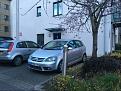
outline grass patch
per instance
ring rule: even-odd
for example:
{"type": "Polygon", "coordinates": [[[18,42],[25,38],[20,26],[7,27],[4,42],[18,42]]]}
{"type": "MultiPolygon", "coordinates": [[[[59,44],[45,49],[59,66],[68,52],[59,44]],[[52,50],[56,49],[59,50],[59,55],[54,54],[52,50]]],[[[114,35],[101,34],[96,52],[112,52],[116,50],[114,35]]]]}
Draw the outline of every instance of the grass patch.
{"type": "Polygon", "coordinates": [[[67,70],[67,75],[65,76],[63,76],[60,74],[56,76],[51,80],[48,82],[44,84],[44,87],[45,91],[121,91],[121,59],[113,56],[109,56],[105,57],[100,57],[95,59],[91,59],[86,62],[82,65],[78,65],[70,68],[67,70]]]}
{"type": "Polygon", "coordinates": [[[59,75],[53,78],[49,84],[46,84],[47,87],[46,87],[45,91],[121,91],[121,79],[120,74],[112,73],[106,73],[106,74],[94,76],[93,78],[89,79],[83,79],[81,80],[73,78],[70,76],[69,75],[65,76],[59,75]]]}

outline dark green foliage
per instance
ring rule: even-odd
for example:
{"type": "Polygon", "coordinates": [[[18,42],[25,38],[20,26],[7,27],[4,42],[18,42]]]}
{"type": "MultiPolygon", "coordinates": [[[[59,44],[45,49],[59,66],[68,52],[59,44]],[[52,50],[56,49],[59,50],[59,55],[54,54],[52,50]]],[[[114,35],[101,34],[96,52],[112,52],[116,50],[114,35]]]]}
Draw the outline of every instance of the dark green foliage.
{"type": "Polygon", "coordinates": [[[118,59],[121,60],[121,50],[115,50],[117,51],[113,51],[113,54],[112,52],[110,56],[116,58],[114,59],[118,59]]]}
{"type": "Polygon", "coordinates": [[[106,56],[108,57],[101,57],[88,60],[90,61],[85,62],[83,67],[82,68],[82,72],[80,76],[83,78],[88,77],[86,78],[90,77],[93,77],[93,75],[98,74],[104,73],[107,72],[114,72],[118,71],[121,72],[121,61],[116,59],[114,58],[116,57],[110,57],[106,56]]]}
{"type": "Polygon", "coordinates": [[[80,91],[81,87],[81,81],[80,80],[76,80],[70,76],[65,76],[59,75],[55,77],[50,81],[50,82],[45,84],[45,87],[46,91],[80,91]]]}
{"type": "Polygon", "coordinates": [[[64,77],[65,76],[59,75],[58,75],[55,77],[50,81],[44,84],[45,91],[121,91],[121,61],[120,57],[116,56],[103,56],[105,57],[93,58],[92,58],[85,62],[84,63],[83,65],[79,65],[75,67],[69,68],[69,70],[67,72],[68,75],[64,77]]]}
{"type": "Polygon", "coordinates": [[[115,50],[121,50],[121,44],[115,44],[115,50]]]}
{"type": "Polygon", "coordinates": [[[121,78],[120,74],[116,73],[106,73],[101,75],[99,74],[95,76],[90,79],[84,79],[78,80],[80,79],[75,79],[68,75],[64,77],[65,76],[59,75],[55,77],[49,82],[44,84],[45,91],[121,91],[121,78]]]}

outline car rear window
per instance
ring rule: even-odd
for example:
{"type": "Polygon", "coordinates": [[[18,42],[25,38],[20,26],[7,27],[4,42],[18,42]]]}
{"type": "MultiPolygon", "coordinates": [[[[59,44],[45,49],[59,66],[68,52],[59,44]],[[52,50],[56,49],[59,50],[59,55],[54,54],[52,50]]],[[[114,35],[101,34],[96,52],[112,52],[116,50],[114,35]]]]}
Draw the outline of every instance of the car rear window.
{"type": "Polygon", "coordinates": [[[9,48],[9,47],[12,42],[0,42],[0,48],[9,48]]]}
{"type": "Polygon", "coordinates": [[[0,41],[9,40],[14,40],[10,37],[0,37],[0,41]]]}

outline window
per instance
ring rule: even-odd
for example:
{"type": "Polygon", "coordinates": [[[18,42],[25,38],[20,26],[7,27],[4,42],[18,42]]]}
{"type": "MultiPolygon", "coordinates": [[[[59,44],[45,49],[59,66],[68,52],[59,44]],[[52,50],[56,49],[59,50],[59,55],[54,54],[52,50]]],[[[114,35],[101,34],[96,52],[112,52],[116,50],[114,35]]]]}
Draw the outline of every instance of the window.
{"type": "Polygon", "coordinates": [[[15,47],[20,48],[27,48],[26,44],[24,43],[26,42],[21,42],[17,43],[17,46],[15,47]]]}
{"type": "Polygon", "coordinates": [[[39,46],[35,43],[31,41],[29,41],[26,42],[28,46],[28,48],[39,48],[39,46]]]}
{"type": "Polygon", "coordinates": [[[5,21],[9,21],[9,16],[8,15],[4,15],[4,19],[5,21]]]}
{"type": "Polygon", "coordinates": [[[61,33],[53,33],[53,40],[57,39],[61,39],[61,33]]]}
{"type": "Polygon", "coordinates": [[[53,16],[57,16],[62,15],[62,0],[61,0],[57,2],[54,2],[53,5],[53,16]]]}
{"type": "Polygon", "coordinates": [[[9,32],[9,30],[8,26],[4,26],[4,30],[5,32],[9,32]]]}
{"type": "Polygon", "coordinates": [[[37,17],[41,16],[41,6],[40,6],[38,7],[37,8],[37,17]]]}
{"type": "Polygon", "coordinates": [[[76,49],[76,45],[74,41],[70,41],[67,45],[69,46],[67,47],[70,47],[74,49],[75,47],[76,49]]]}
{"type": "Polygon", "coordinates": [[[4,3],[4,8],[5,10],[9,10],[9,5],[5,4],[4,3]]]}
{"type": "Polygon", "coordinates": [[[76,46],[76,48],[81,47],[83,46],[82,42],[77,40],[75,40],[76,46]]]}
{"type": "MultiPolygon", "coordinates": [[[[0,42],[0,48],[9,48],[10,44],[14,42],[0,42]]],[[[2,38],[1,40],[3,40],[2,38]]]]}

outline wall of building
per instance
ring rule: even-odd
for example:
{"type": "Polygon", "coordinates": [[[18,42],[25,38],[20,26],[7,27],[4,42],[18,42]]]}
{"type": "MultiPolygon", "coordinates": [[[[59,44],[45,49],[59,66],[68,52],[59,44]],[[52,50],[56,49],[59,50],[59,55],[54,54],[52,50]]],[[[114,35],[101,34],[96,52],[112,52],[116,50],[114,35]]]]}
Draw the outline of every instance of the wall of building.
{"type": "Polygon", "coordinates": [[[0,36],[11,36],[10,23],[10,1],[8,0],[0,0],[0,36]]]}
{"type": "MultiPolygon", "coordinates": [[[[44,2],[45,3],[41,2],[39,3],[27,13],[26,12],[39,0],[20,0],[20,16],[19,14],[20,20],[20,36],[19,36],[21,40],[31,40],[37,42],[37,34],[44,34],[44,42],[47,43],[48,41],[53,40],[53,33],[46,30],[44,29],[58,27],[58,25],[61,21],[60,19],[53,17],[53,2],[58,1],[56,0],[44,0],[44,2]],[[42,6],[41,12],[41,16],[39,17],[37,17],[37,8],[38,6],[42,6]],[[44,4],[44,6],[42,5],[44,4]]],[[[111,18],[112,17],[108,16],[104,18],[103,17],[102,22],[100,28],[100,30],[98,36],[99,36],[98,41],[98,56],[104,55],[105,53],[109,53],[111,49],[110,47],[111,41],[111,18]]],[[[87,52],[88,56],[90,56],[92,52],[92,33],[90,30],[90,34],[88,31],[84,30],[83,30],[79,32],[77,31],[72,31],[74,32],[66,31],[62,32],[62,38],[70,38],[79,39],[84,42],[85,46],[86,44],[87,52]]],[[[16,0],[12,0],[11,7],[12,13],[11,11],[12,19],[12,30],[13,36],[15,39],[16,35],[16,7],[16,0]]],[[[64,4],[63,7],[63,14],[66,14],[67,10],[68,10],[66,6],[64,4]]]]}

